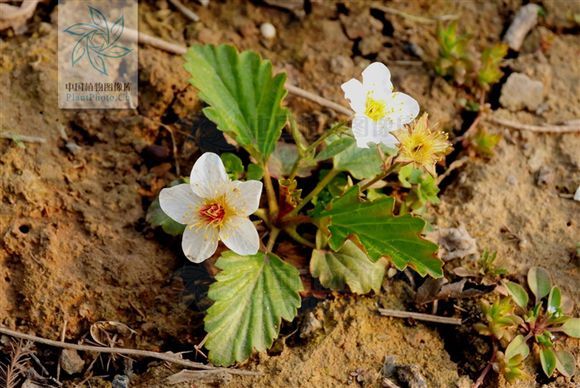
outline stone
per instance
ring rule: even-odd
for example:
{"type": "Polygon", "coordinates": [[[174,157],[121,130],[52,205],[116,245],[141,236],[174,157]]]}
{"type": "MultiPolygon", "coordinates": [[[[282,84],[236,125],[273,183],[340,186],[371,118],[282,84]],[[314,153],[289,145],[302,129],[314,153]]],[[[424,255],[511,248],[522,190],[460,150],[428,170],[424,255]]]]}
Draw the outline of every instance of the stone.
{"type": "Polygon", "coordinates": [[[354,65],[353,61],[350,57],[342,55],[338,55],[331,58],[330,63],[330,70],[334,73],[338,75],[348,76],[351,75],[354,65]]]}
{"type": "Polygon", "coordinates": [[[60,366],[67,374],[71,375],[79,373],[84,369],[85,363],[76,350],[70,349],[64,349],[61,354],[60,361],[60,366]]]}
{"type": "Polygon", "coordinates": [[[260,31],[263,37],[267,39],[274,39],[276,36],[276,28],[270,23],[267,22],[260,25],[260,31]]]}
{"type": "Polygon", "coordinates": [[[531,111],[534,111],[539,108],[543,101],[544,87],[542,82],[531,79],[527,75],[520,73],[512,73],[508,78],[501,91],[500,102],[502,106],[512,111],[518,111],[525,108],[531,111]]]}
{"type": "Polygon", "coordinates": [[[129,383],[130,381],[128,376],[124,375],[116,375],[113,380],[112,384],[112,388],[129,388],[129,383]]]}

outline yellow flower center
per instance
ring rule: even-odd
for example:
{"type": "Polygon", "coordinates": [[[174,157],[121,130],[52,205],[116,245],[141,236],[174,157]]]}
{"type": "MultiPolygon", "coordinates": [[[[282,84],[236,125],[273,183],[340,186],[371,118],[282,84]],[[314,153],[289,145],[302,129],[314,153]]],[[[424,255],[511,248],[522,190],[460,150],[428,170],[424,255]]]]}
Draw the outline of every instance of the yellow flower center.
{"type": "Polygon", "coordinates": [[[365,115],[374,121],[378,121],[386,115],[386,105],[385,101],[381,100],[377,100],[373,99],[369,94],[366,99],[365,108],[365,115]]]}

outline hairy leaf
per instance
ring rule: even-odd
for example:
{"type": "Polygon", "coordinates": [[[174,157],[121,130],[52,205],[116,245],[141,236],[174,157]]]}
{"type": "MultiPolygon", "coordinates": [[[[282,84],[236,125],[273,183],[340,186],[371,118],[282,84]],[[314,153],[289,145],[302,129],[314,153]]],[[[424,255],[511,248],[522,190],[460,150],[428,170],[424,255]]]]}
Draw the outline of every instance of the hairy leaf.
{"type": "Polygon", "coordinates": [[[528,272],[527,278],[530,289],[536,298],[536,303],[538,303],[541,299],[549,294],[551,287],[551,280],[548,271],[543,268],[539,267],[532,267],[528,272]]]}
{"type": "Polygon", "coordinates": [[[524,288],[518,284],[510,281],[506,281],[505,285],[508,292],[516,304],[521,308],[526,309],[529,299],[528,295],[524,288]]]}
{"type": "Polygon", "coordinates": [[[216,365],[228,365],[247,359],[253,350],[264,351],[270,347],[279,333],[282,318],[290,322],[296,315],[301,302],[299,291],[303,290],[298,270],[272,254],[259,253],[249,256],[241,256],[229,251],[222,254],[215,265],[222,270],[216,277],[216,281],[210,287],[208,295],[215,302],[208,310],[205,319],[205,329],[208,333],[205,345],[209,352],[209,360],[216,365]]]}
{"type": "Polygon", "coordinates": [[[540,359],[542,368],[547,377],[551,377],[556,367],[556,355],[554,351],[551,347],[540,347],[540,359]]]}
{"type": "Polygon", "coordinates": [[[310,266],[310,270],[313,277],[318,278],[324,287],[335,290],[343,290],[346,283],[352,292],[359,294],[365,294],[373,290],[379,293],[384,275],[385,267],[385,263],[382,259],[375,263],[369,259],[366,254],[351,241],[346,241],[342,248],[337,252],[328,251],[317,249],[313,251],[310,266]]]}
{"type": "Polygon", "coordinates": [[[399,216],[393,216],[394,199],[390,197],[376,200],[372,202],[360,201],[358,197],[358,187],[355,186],[347,191],[343,196],[331,202],[331,209],[321,212],[321,217],[330,217],[330,224],[328,228],[332,234],[329,243],[333,250],[338,251],[346,239],[354,234],[364,246],[370,258],[376,261],[380,258],[386,256],[390,258],[397,268],[401,270],[408,266],[412,267],[422,276],[428,274],[434,277],[442,277],[442,262],[436,257],[437,245],[422,238],[420,234],[426,224],[423,220],[409,215],[399,216]]]}
{"type": "Polygon", "coordinates": [[[234,47],[227,45],[194,45],[185,54],[185,69],[191,74],[190,83],[198,89],[200,98],[210,106],[203,109],[205,115],[222,131],[230,135],[251,154],[263,164],[274,150],[277,141],[286,122],[288,111],[280,105],[287,92],[284,86],[286,78],[285,73],[272,76],[272,62],[260,58],[258,54],[247,50],[239,54],[234,47]]]}

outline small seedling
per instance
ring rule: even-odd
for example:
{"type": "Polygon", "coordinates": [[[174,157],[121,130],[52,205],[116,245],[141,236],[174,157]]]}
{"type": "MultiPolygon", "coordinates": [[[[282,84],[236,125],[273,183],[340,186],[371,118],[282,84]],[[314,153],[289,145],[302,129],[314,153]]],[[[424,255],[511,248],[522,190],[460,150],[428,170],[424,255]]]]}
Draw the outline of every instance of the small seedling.
{"type": "Polygon", "coordinates": [[[523,362],[528,356],[532,347],[545,375],[550,378],[556,370],[565,376],[570,377],[575,374],[575,358],[568,350],[562,349],[559,339],[561,334],[580,339],[580,319],[568,315],[572,308],[558,286],[553,286],[548,271],[539,267],[533,267],[528,271],[527,281],[532,298],[525,288],[515,282],[507,281],[503,284],[510,297],[501,299],[492,304],[482,302],[482,311],[486,322],[474,325],[481,335],[492,336],[495,350],[491,362],[495,370],[501,371],[510,382],[524,376],[523,362]]]}

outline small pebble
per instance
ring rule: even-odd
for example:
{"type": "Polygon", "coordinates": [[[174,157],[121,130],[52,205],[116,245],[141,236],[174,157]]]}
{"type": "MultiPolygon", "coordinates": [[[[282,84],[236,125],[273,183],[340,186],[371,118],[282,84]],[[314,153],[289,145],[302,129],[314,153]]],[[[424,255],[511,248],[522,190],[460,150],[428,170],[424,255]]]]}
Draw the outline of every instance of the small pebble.
{"type": "Polygon", "coordinates": [[[80,372],[84,369],[85,363],[76,350],[68,349],[64,349],[61,354],[60,361],[60,366],[67,374],[72,375],[80,372]]]}
{"type": "Polygon", "coordinates": [[[274,39],[276,36],[276,28],[270,23],[267,22],[260,25],[260,31],[263,37],[267,39],[274,39]]]}

